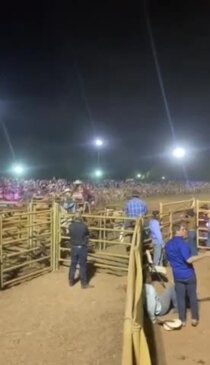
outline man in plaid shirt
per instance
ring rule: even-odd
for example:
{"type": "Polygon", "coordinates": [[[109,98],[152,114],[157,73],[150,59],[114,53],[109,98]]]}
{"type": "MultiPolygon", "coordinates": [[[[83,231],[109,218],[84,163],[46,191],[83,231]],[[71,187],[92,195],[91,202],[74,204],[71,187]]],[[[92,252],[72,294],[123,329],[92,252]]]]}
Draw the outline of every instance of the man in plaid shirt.
{"type": "Polygon", "coordinates": [[[140,215],[147,214],[148,210],[146,203],[139,198],[139,194],[137,191],[133,191],[132,196],[132,198],[126,203],[125,208],[126,215],[131,218],[135,218],[139,216],[140,215]]]}
{"type": "MultiPolygon", "coordinates": [[[[133,191],[131,199],[129,199],[124,208],[127,217],[135,219],[136,218],[141,215],[146,214],[147,214],[148,210],[146,203],[139,198],[139,194],[138,191],[133,191]]],[[[128,246],[126,246],[126,250],[129,255],[130,250],[130,246],[132,240],[132,233],[125,233],[127,232],[125,231],[124,238],[124,243],[128,243],[130,245],[128,246]]],[[[124,226],[125,230],[127,230],[133,227],[134,225],[134,221],[130,220],[126,220],[124,226]]]]}

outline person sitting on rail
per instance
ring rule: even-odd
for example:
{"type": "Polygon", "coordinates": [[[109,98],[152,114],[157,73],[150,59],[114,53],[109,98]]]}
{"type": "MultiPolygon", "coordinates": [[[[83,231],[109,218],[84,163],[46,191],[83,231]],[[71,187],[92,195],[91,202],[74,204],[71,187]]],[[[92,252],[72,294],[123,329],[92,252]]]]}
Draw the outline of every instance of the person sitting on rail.
{"type": "Polygon", "coordinates": [[[151,273],[147,270],[145,270],[144,273],[144,302],[146,311],[152,323],[156,323],[156,317],[158,316],[162,316],[166,314],[170,311],[170,309],[174,308],[174,311],[177,312],[177,300],[174,285],[170,285],[159,295],[154,287],[152,283],[152,277],[151,273]]]}
{"type": "Polygon", "coordinates": [[[152,212],[152,218],[150,219],[149,224],[150,235],[152,239],[153,249],[153,262],[155,266],[162,265],[162,253],[164,245],[164,243],[160,226],[159,219],[159,212],[160,211],[156,210],[152,212]]]}
{"type": "Polygon", "coordinates": [[[63,195],[62,205],[65,210],[70,213],[75,212],[76,206],[74,199],[73,200],[71,192],[69,188],[66,188],[62,194],[60,195],[63,195]]]}
{"type": "Polygon", "coordinates": [[[84,194],[83,194],[84,192],[83,185],[82,181],[78,180],[76,180],[76,182],[75,180],[73,184],[74,186],[74,190],[72,194],[72,196],[73,200],[77,201],[79,203],[83,203],[84,201],[84,194]]]}
{"type": "Polygon", "coordinates": [[[187,235],[187,228],[185,222],[175,223],[173,227],[173,232],[174,236],[166,243],[165,248],[166,256],[171,266],[172,267],[178,304],[179,318],[182,322],[182,326],[186,326],[186,294],[189,300],[192,317],[192,321],[191,322],[192,326],[197,326],[199,321],[198,300],[196,291],[197,287],[197,283],[196,274],[193,265],[193,263],[206,257],[210,257],[210,252],[206,252],[206,253],[200,256],[192,256],[189,244],[184,239],[187,235]]]}

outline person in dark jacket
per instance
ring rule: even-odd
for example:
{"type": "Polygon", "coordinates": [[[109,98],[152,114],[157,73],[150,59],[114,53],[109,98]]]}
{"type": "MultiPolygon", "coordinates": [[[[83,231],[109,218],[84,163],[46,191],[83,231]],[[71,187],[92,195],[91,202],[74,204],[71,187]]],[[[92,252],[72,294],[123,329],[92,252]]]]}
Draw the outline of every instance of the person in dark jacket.
{"type": "Polygon", "coordinates": [[[81,212],[77,212],[72,222],[69,227],[70,238],[71,250],[71,263],[69,273],[69,284],[72,288],[75,282],[75,273],[78,262],[80,266],[80,275],[81,287],[84,289],[94,287],[89,285],[88,286],[87,277],[87,254],[88,250],[87,246],[89,233],[87,225],[84,222],[81,216],[81,212]]]}

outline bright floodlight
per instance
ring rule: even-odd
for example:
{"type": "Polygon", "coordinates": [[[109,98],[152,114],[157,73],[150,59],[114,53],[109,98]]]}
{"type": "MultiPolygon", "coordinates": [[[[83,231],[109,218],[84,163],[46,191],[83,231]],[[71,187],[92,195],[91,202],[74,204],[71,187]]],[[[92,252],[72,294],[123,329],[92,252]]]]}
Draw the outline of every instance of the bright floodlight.
{"type": "Polygon", "coordinates": [[[95,145],[98,147],[101,147],[103,144],[103,140],[99,138],[98,137],[95,141],[95,145]]]}
{"type": "Polygon", "coordinates": [[[139,173],[137,174],[137,178],[141,178],[142,175],[139,173]]]}
{"type": "Polygon", "coordinates": [[[102,171],[98,169],[98,170],[95,171],[95,176],[99,178],[103,175],[102,171]]]}
{"type": "Polygon", "coordinates": [[[173,152],[173,156],[178,159],[180,159],[184,158],[186,153],[185,149],[181,147],[178,147],[174,149],[173,152]]]}
{"type": "Polygon", "coordinates": [[[22,175],[24,173],[24,169],[23,166],[19,165],[14,165],[12,169],[15,174],[18,175],[22,175]]]}
{"type": "Polygon", "coordinates": [[[165,176],[162,176],[161,179],[164,180],[166,179],[165,176]]]}

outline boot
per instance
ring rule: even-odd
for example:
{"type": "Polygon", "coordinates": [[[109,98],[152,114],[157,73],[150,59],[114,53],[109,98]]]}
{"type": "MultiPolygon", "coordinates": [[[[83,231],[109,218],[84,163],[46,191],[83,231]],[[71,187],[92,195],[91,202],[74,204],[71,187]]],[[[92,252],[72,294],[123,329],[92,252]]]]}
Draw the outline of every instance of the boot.
{"type": "Polygon", "coordinates": [[[94,286],[92,285],[86,284],[82,284],[81,287],[83,289],[87,289],[94,288],[94,286]]]}

